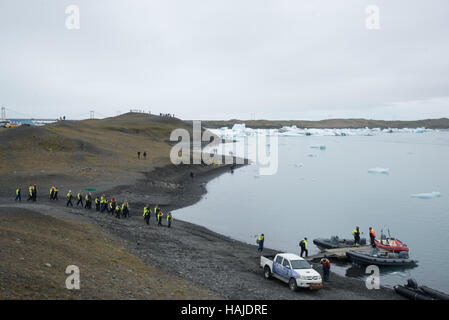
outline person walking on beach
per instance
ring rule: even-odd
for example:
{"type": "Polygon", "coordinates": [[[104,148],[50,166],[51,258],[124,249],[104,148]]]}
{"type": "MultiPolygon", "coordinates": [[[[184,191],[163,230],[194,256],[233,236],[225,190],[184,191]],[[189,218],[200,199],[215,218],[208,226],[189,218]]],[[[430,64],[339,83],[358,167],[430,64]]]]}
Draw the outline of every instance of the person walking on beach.
{"type": "Polygon", "coordinates": [[[302,258],[304,253],[305,253],[305,257],[308,257],[307,241],[307,237],[305,237],[300,241],[299,245],[301,249],[300,255],[302,258]]]}
{"type": "Polygon", "coordinates": [[[173,220],[171,212],[169,212],[167,216],[167,220],[168,228],[171,228],[171,224],[173,220]]]}
{"type": "Polygon", "coordinates": [[[98,196],[96,196],[95,201],[96,211],[98,212],[100,209],[100,200],[98,196]]]}
{"type": "Polygon", "coordinates": [[[162,226],[162,219],[163,215],[162,211],[159,211],[157,215],[158,226],[162,226]]]}
{"type": "Polygon", "coordinates": [[[16,190],[16,194],[15,201],[19,200],[21,203],[21,189],[19,186],[16,190]]]}
{"type": "Polygon", "coordinates": [[[115,217],[119,219],[120,219],[120,214],[121,210],[120,209],[120,205],[117,203],[115,206],[115,211],[116,215],[115,217]]]}
{"type": "Polygon", "coordinates": [[[85,206],[83,204],[83,198],[81,192],[78,192],[77,197],[78,201],[77,204],[78,207],[81,202],[81,207],[85,206]]]}
{"type": "Polygon", "coordinates": [[[140,158],[140,151],[137,152],[138,158],[139,160],[140,158]]]}
{"type": "Polygon", "coordinates": [[[147,225],[149,225],[150,215],[150,210],[148,205],[144,207],[144,209],[143,216],[145,221],[147,225]]]}
{"type": "Polygon", "coordinates": [[[128,203],[126,200],[122,205],[121,209],[122,213],[122,214],[124,218],[129,217],[129,210],[128,203]]]}
{"type": "Polygon", "coordinates": [[[355,226],[357,227],[352,231],[352,235],[354,236],[354,246],[359,246],[360,244],[360,233],[361,233],[359,229],[359,226],[355,226]]]}
{"type": "Polygon", "coordinates": [[[31,185],[29,185],[29,199],[28,197],[27,201],[33,200],[33,186],[31,185]]]}
{"type": "Polygon", "coordinates": [[[264,243],[264,236],[263,232],[259,238],[258,238],[256,242],[258,245],[258,252],[262,252],[263,251],[264,243]]]}
{"type": "Polygon", "coordinates": [[[106,195],[102,195],[101,197],[100,204],[100,212],[103,213],[107,208],[106,209],[107,204],[107,200],[105,196],[106,195]]]}
{"type": "Polygon", "coordinates": [[[36,202],[37,198],[37,187],[35,183],[32,188],[32,196],[33,202],[36,202]]]}
{"type": "Polygon", "coordinates": [[[70,203],[71,208],[72,206],[73,208],[73,205],[71,201],[73,197],[71,190],[69,190],[69,191],[66,197],[67,197],[67,201],[68,199],[66,206],[68,207],[70,203]]]}
{"type": "Polygon", "coordinates": [[[326,255],[325,254],[321,260],[320,261],[321,266],[322,264],[323,270],[323,279],[325,282],[329,281],[330,266],[330,262],[326,255]]]}
{"type": "Polygon", "coordinates": [[[376,248],[375,240],[376,236],[374,231],[372,227],[369,227],[369,233],[370,239],[370,243],[373,248],[376,248]]]}

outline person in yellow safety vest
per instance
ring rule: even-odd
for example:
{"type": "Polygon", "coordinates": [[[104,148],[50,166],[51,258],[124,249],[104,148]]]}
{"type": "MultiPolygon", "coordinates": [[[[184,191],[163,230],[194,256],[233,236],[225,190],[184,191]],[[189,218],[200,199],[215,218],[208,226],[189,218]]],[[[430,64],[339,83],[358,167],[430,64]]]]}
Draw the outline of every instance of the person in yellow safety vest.
{"type": "Polygon", "coordinates": [[[359,226],[355,226],[357,227],[352,231],[352,235],[354,236],[354,246],[359,246],[360,244],[360,236],[361,232],[360,231],[359,226]]]}
{"type": "Polygon", "coordinates": [[[85,198],[86,202],[85,207],[87,209],[91,209],[92,207],[92,198],[91,193],[87,194],[86,194],[85,198]]]}
{"type": "Polygon", "coordinates": [[[121,209],[120,211],[120,206],[117,202],[117,205],[115,207],[116,218],[120,219],[120,215],[121,209]]]}
{"type": "Polygon", "coordinates": [[[67,208],[69,205],[73,207],[73,205],[71,201],[73,197],[72,194],[71,190],[70,189],[67,195],[67,201],[68,199],[67,204],[67,208]]]}
{"type": "Polygon", "coordinates": [[[82,208],[83,206],[83,198],[81,193],[80,191],[77,195],[78,203],[77,201],[77,206],[81,203],[82,208]]]}
{"type": "Polygon", "coordinates": [[[112,198],[110,202],[109,201],[108,212],[111,212],[109,213],[113,214],[115,209],[117,205],[115,199],[116,198],[112,198]]]}
{"type": "Polygon", "coordinates": [[[169,212],[167,216],[168,229],[169,228],[171,227],[171,224],[173,220],[171,212],[169,212]]]}
{"type": "Polygon", "coordinates": [[[21,203],[21,189],[19,186],[16,190],[16,194],[15,201],[19,200],[21,203]]]}
{"type": "Polygon", "coordinates": [[[100,209],[100,200],[98,196],[95,198],[96,211],[99,211],[100,209]]]}
{"type": "Polygon", "coordinates": [[[158,215],[157,213],[158,226],[161,226],[162,225],[162,221],[163,213],[162,211],[159,211],[158,215]]]}
{"type": "Polygon", "coordinates": [[[264,234],[260,234],[262,235],[256,240],[258,241],[256,241],[259,246],[258,249],[258,251],[262,252],[263,251],[264,241],[264,234]]]}
{"type": "Polygon", "coordinates": [[[100,203],[100,211],[103,213],[107,208],[107,198],[103,195],[102,195],[100,203]]]}
{"type": "Polygon", "coordinates": [[[129,211],[128,202],[126,201],[122,204],[121,211],[122,209],[122,214],[124,218],[129,217],[129,211]]]}
{"type": "Polygon", "coordinates": [[[58,200],[58,188],[56,187],[54,187],[54,195],[53,200],[58,200]]]}
{"type": "Polygon", "coordinates": [[[50,189],[50,200],[53,200],[54,198],[55,189],[53,185],[50,189]]]}
{"type": "Polygon", "coordinates": [[[303,254],[304,253],[305,253],[305,257],[308,257],[307,241],[307,237],[304,237],[300,242],[299,244],[301,249],[300,255],[302,258],[303,254]]]}
{"type": "Polygon", "coordinates": [[[154,213],[156,217],[157,219],[157,214],[158,214],[160,210],[157,204],[156,206],[155,204],[153,213],[154,213]]]}
{"type": "Polygon", "coordinates": [[[151,212],[148,205],[144,207],[144,209],[143,216],[145,221],[148,226],[149,224],[150,214],[151,212]]]}
{"type": "Polygon", "coordinates": [[[33,187],[31,184],[29,187],[29,199],[28,197],[27,201],[33,200],[33,187]]]}

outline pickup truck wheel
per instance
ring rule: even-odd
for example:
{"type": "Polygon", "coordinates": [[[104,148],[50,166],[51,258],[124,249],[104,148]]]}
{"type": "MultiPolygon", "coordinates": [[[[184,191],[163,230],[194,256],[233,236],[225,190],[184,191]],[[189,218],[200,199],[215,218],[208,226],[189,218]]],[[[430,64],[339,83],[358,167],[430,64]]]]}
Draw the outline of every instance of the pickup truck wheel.
{"type": "Polygon", "coordinates": [[[289,287],[291,291],[296,291],[298,287],[297,286],[296,280],[293,278],[291,278],[289,282],[289,287]]]}
{"type": "Polygon", "coordinates": [[[267,265],[264,269],[264,277],[267,281],[268,280],[271,278],[271,271],[269,267],[267,265]]]}

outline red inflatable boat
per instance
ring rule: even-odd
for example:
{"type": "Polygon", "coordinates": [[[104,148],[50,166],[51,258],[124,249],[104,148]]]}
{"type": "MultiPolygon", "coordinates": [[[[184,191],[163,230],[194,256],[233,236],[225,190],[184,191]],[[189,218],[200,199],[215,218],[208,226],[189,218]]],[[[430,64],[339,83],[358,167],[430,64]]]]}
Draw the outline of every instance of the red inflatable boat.
{"type": "Polygon", "coordinates": [[[404,251],[408,253],[409,249],[406,244],[405,244],[399,240],[394,238],[384,238],[380,240],[376,239],[375,238],[375,243],[378,248],[381,248],[391,252],[402,252],[404,251]]]}

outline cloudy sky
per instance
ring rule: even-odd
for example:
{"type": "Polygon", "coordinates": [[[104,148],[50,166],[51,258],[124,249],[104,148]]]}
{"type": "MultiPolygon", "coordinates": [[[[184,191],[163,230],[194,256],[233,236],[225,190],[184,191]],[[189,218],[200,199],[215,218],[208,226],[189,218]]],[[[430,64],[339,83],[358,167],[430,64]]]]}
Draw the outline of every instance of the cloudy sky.
{"type": "Polygon", "coordinates": [[[116,115],[137,108],[156,113],[172,113],[184,119],[313,119],[362,117],[376,119],[412,119],[449,117],[449,0],[211,0],[100,0],[0,0],[0,105],[7,107],[7,117],[49,117],[88,118],[90,110],[95,110],[97,117],[116,115]],[[80,29],[66,28],[67,5],[78,5],[80,12],[80,29]],[[379,8],[379,29],[366,28],[375,26],[372,11],[366,11],[369,4],[379,8]]]}

